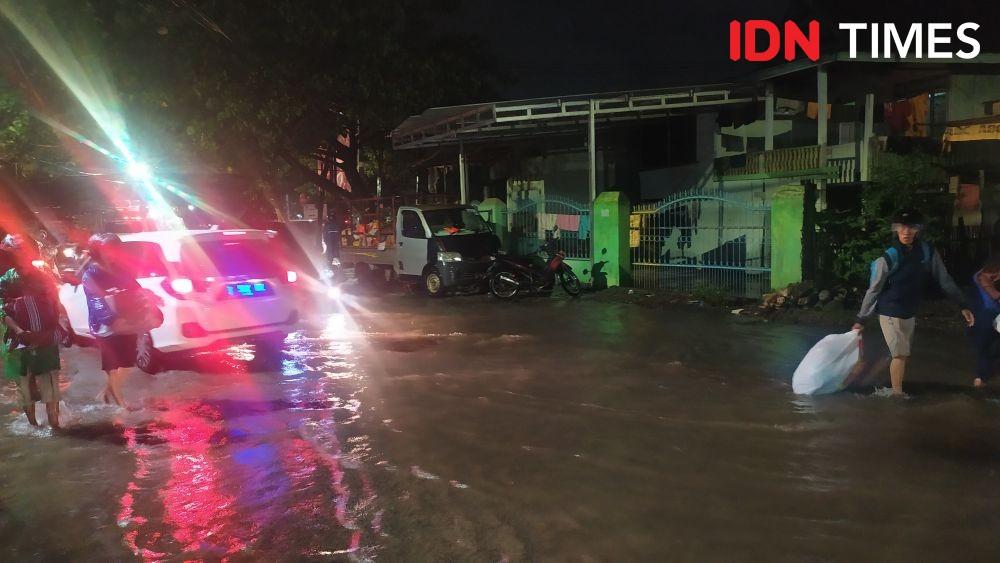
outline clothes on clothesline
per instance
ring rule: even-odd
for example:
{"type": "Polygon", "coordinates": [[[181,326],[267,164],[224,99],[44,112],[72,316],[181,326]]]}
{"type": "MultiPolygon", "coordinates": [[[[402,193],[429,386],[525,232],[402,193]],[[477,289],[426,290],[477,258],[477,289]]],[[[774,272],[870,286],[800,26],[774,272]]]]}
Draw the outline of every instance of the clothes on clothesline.
{"type": "Polygon", "coordinates": [[[578,237],[582,239],[587,238],[589,235],[590,220],[589,215],[581,215],[579,220],[579,224],[578,237]]]}
{"type": "Polygon", "coordinates": [[[902,134],[906,136],[926,136],[926,124],[928,120],[929,106],[929,94],[923,94],[912,98],[884,104],[884,119],[893,133],[902,134]]]}
{"type": "Polygon", "coordinates": [[[556,226],[562,231],[577,232],[579,229],[580,215],[556,214],[556,226]]]}

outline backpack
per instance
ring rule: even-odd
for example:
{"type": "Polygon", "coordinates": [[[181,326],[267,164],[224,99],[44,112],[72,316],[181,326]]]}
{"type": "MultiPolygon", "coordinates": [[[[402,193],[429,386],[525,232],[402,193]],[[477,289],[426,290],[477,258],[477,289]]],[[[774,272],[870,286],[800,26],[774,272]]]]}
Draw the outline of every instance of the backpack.
{"type": "MultiPolygon", "coordinates": [[[[883,257],[886,261],[888,266],[888,276],[890,277],[898,271],[901,262],[898,247],[892,246],[884,252],[883,257]]],[[[921,263],[925,269],[929,269],[933,256],[933,252],[930,245],[924,241],[920,241],[922,253],[921,263]]],[[[876,273],[877,259],[871,262],[870,269],[870,279],[873,283],[876,273]]]]}
{"type": "MultiPolygon", "coordinates": [[[[32,334],[32,347],[59,343],[63,338],[58,301],[58,297],[54,291],[54,287],[46,287],[47,280],[38,277],[34,273],[24,276],[18,276],[12,287],[7,289],[7,298],[3,303],[3,313],[9,316],[24,330],[32,334]]],[[[13,333],[8,332],[6,339],[13,342],[13,333]]]]}

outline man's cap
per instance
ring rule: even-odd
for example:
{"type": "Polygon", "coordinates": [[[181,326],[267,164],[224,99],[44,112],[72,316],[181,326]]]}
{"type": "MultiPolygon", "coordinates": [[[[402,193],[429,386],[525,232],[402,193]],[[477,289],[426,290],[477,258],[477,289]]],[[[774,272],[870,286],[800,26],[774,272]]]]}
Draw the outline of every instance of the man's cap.
{"type": "Polygon", "coordinates": [[[918,211],[912,210],[901,210],[894,215],[892,219],[892,223],[911,226],[922,225],[924,224],[924,218],[918,211]]]}

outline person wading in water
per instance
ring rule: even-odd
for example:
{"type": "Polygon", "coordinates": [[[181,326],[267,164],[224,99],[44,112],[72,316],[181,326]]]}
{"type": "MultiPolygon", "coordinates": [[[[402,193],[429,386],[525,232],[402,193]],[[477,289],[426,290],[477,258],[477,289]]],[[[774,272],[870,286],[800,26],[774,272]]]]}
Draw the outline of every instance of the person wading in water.
{"type": "Polygon", "coordinates": [[[852,329],[862,331],[866,320],[877,313],[880,325],[891,355],[890,374],[893,395],[903,395],[902,385],[910,354],[915,325],[915,315],[923,298],[924,290],[930,280],[934,280],[946,295],[961,306],[961,313],[969,327],[975,324],[974,316],[966,304],[963,294],[947,271],[939,253],[918,237],[923,229],[923,219],[915,212],[905,211],[897,214],[892,223],[894,240],[883,256],[875,260],[871,266],[870,284],[852,329]]]}

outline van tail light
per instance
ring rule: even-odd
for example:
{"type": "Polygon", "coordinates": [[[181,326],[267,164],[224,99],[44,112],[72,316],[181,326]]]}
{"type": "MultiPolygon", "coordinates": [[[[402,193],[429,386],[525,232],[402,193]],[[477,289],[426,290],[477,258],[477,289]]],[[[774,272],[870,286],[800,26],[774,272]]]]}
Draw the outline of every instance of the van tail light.
{"type": "Polygon", "coordinates": [[[202,338],[208,335],[208,332],[201,325],[196,322],[190,322],[186,323],[183,323],[181,329],[182,335],[186,338],[202,338]]]}
{"type": "Polygon", "coordinates": [[[295,271],[290,270],[286,272],[286,278],[288,283],[293,283],[297,282],[298,278],[298,273],[295,271]]]}

